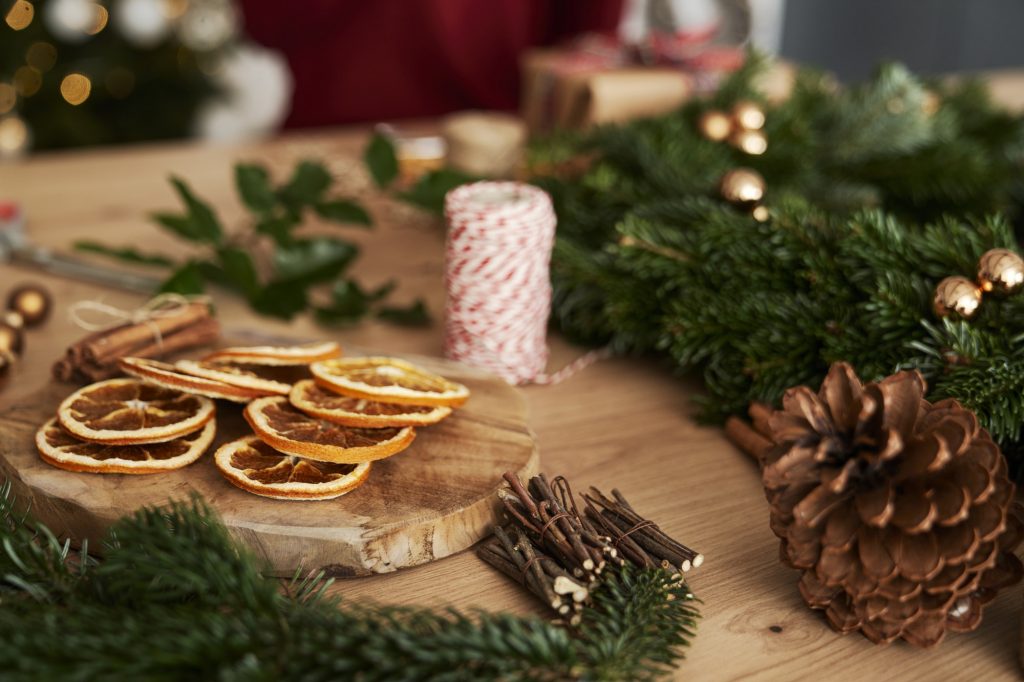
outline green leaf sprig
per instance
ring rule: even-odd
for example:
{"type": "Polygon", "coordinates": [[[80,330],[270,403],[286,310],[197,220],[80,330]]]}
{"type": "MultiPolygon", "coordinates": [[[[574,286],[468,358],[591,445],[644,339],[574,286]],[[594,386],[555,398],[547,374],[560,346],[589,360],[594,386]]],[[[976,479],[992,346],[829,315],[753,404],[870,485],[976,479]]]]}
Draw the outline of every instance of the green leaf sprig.
{"type": "Polygon", "coordinates": [[[128,247],[110,247],[94,241],[77,241],[76,250],[108,256],[127,263],[170,269],[159,290],[189,295],[203,293],[210,283],[243,295],[256,312],[285,320],[310,309],[318,321],[325,324],[350,324],[372,315],[402,324],[425,324],[430,321],[424,303],[419,298],[407,307],[388,306],[383,301],[395,287],[394,281],[368,292],[346,274],[360,251],[354,243],[337,236],[303,236],[298,232],[310,212],[329,222],[363,228],[372,227],[371,215],[356,201],[331,194],[332,176],[320,161],[302,160],[285,183],[275,186],[265,166],[244,162],[235,165],[235,183],[239,196],[253,218],[242,231],[228,232],[212,207],[193,192],[184,179],[172,177],[171,182],[183,204],[182,212],[157,212],[151,217],[164,229],[199,249],[200,255],[181,262],[128,247]],[[327,302],[314,302],[312,290],[321,286],[330,286],[327,302]]]}

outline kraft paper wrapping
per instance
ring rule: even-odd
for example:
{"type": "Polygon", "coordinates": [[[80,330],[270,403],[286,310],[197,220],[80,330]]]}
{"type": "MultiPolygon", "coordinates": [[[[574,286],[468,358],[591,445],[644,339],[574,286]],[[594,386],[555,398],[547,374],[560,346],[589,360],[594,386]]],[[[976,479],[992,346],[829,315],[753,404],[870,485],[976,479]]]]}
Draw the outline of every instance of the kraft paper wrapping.
{"type": "Polygon", "coordinates": [[[690,75],[673,68],[624,66],[612,60],[602,60],[591,55],[576,56],[573,52],[554,50],[533,50],[524,55],[522,62],[523,81],[522,104],[523,118],[532,134],[559,128],[582,128],[603,123],[618,122],[662,114],[679,107],[693,92],[693,81],[690,75]]]}

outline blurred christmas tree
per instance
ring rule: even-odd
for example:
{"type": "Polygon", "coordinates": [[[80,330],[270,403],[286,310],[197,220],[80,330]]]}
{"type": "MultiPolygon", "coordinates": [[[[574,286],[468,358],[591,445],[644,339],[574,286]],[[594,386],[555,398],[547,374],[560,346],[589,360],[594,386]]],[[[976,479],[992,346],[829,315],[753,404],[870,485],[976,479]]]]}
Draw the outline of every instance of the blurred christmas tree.
{"type": "MultiPolygon", "coordinates": [[[[239,80],[258,86],[261,79],[241,78],[230,72],[243,62],[242,68],[252,71],[254,50],[241,45],[239,33],[241,16],[231,0],[0,0],[0,109],[0,158],[17,156],[29,150],[176,138],[224,126],[225,110],[237,107],[239,80]]],[[[285,114],[290,80],[279,62],[273,63],[270,106],[255,106],[249,97],[247,109],[261,109],[257,123],[237,120],[237,129],[267,128],[278,124],[285,114]]],[[[256,68],[267,67],[258,58],[256,68]]]]}

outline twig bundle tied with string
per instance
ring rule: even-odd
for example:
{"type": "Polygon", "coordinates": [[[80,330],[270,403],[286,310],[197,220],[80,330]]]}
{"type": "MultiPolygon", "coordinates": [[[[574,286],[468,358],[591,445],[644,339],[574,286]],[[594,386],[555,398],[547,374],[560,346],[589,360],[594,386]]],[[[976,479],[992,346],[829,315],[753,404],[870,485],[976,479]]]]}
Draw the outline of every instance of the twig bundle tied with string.
{"type": "Polygon", "coordinates": [[[583,607],[589,602],[591,591],[600,583],[602,574],[609,565],[620,566],[629,563],[641,568],[658,568],[670,571],[673,583],[682,583],[684,573],[703,564],[703,555],[669,537],[654,522],[639,515],[617,489],[612,491],[613,500],[594,488],[582,496],[585,505],[582,510],[578,507],[569,482],[561,475],[550,482],[544,474],[533,477],[526,486],[512,471],[503,474],[509,488],[499,490],[499,497],[509,522],[507,526],[495,526],[495,536],[477,550],[483,560],[526,588],[571,626],[579,624],[583,607]]]}

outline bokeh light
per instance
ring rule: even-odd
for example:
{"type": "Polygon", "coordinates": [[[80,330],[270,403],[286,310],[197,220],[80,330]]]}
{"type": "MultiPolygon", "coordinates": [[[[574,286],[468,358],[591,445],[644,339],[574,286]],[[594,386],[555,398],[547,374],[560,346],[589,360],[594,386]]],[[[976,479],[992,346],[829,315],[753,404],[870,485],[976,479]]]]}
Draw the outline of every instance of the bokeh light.
{"type": "Polygon", "coordinates": [[[64,99],[69,103],[76,106],[85,102],[88,98],[91,92],[92,85],[90,79],[81,73],[73,73],[65,76],[61,83],[60,88],[61,93],[64,99]]]}
{"type": "Polygon", "coordinates": [[[14,78],[14,86],[20,96],[25,97],[30,97],[38,92],[42,84],[42,75],[38,70],[30,66],[22,66],[16,72],[14,78]]]}
{"type": "Polygon", "coordinates": [[[26,0],[16,0],[6,15],[5,20],[8,26],[15,30],[21,30],[27,28],[32,22],[34,15],[34,6],[26,0]]]}
{"type": "Polygon", "coordinates": [[[15,87],[7,83],[0,82],[0,114],[5,114],[13,110],[17,100],[17,93],[15,87]]]}
{"type": "Polygon", "coordinates": [[[32,44],[29,48],[26,55],[26,63],[40,72],[45,72],[52,68],[56,62],[57,58],[57,50],[52,44],[40,41],[32,44]]]}

